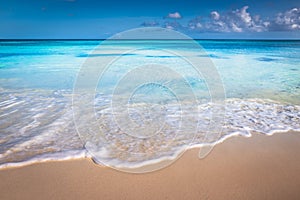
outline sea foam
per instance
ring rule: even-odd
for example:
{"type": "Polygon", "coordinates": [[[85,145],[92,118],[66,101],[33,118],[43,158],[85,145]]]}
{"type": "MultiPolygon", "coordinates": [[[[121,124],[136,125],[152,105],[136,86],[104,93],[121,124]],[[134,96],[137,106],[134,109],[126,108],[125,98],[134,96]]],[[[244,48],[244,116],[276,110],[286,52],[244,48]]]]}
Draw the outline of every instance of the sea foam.
{"type": "MultiPolygon", "coordinates": [[[[268,135],[278,132],[283,132],[291,130],[300,130],[300,106],[296,105],[280,103],[275,101],[264,99],[226,99],[224,103],[223,117],[217,122],[211,115],[215,105],[210,102],[197,105],[191,105],[187,102],[181,105],[173,103],[164,106],[165,110],[161,110],[164,122],[161,129],[155,134],[148,137],[142,137],[124,132],[112,118],[112,113],[109,101],[105,96],[100,96],[95,101],[95,108],[99,102],[100,109],[95,110],[99,126],[99,133],[95,133],[92,141],[87,138],[82,138],[82,134],[78,133],[74,123],[70,91],[60,91],[60,96],[51,92],[38,93],[31,91],[20,93],[10,91],[10,96],[1,96],[6,98],[0,106],[1,136],[0,159],[1,167],[26,165],[30,163],[51,160],[61,160],[86,157],[92,157],[98,163],[116,167],[134,168],[176,158],[189,148],[201,147],[207,145],[215,145],[230,137],[237,135],[248,137],[254,132],[258,132],[268,135]],[[183,128],[181,123],[182,117],[189,117],[189,123],[183,128]],[[180,109],[185,109],[187,115],[183,115],[180,109]],[[196,124],[196,129],[188,129],[196,124]],[[222,129],[213,129],[217,125],[222,129]]],[[[82,115],[83,125],[89,127],[91,123],[89,116],[82,115]]],[[[143,123],[144,118],[134,117],[134,111],[132,116],[135,122],[143,123]]],[[[134,110],[148,106],[145,104],[136,104],[134,110]]],[[[144,133],[147,136],[147,128],[144,133]]]]}

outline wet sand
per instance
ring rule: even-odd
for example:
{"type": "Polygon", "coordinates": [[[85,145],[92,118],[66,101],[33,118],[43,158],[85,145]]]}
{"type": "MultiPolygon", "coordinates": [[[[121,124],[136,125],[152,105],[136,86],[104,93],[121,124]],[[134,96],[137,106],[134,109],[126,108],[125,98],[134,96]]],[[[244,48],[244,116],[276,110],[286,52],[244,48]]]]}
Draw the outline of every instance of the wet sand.
{"type": "Polygon", "coordinates": [[[84,159],[38,163],[16,168],[8,168],[0,170],[0,199],[127,199],[243,199],[300,199],[300,133],[291,132],[287,133],[277,133],[272,136],[256,135],[250,138],[236,137],[231,138],[216,146],[210,154],[204,159],[198,159],[199,149],[193,149],[186,152],[183,156],[170,166],[159,171],[143,174],[132,174],[121,172],[94,164],[90,159],[84,159]]]}

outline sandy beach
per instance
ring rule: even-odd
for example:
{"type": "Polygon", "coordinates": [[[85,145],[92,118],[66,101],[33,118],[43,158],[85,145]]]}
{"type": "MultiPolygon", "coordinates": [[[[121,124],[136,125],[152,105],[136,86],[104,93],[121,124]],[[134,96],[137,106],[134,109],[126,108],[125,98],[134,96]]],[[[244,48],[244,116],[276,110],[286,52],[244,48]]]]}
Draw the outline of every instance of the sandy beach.
{"type": "Polygon", "coordinates": [[[252,138],[233,137],[218,145],[214,149],[207,157],[201,160],[197,157],[199,149],[188,150],[183,156],[170,166],[159,171],[143,174],[132,174],[121,172],[94,164],[90,159],[85,159],[39,163],[17,168],[9,168],[0,170],[0,199],[300,199],[300,161],[299,157],[300,149],[300,133],[290,132],[288,133],[278,133],[271,136],[256,134],[252,138]]]}

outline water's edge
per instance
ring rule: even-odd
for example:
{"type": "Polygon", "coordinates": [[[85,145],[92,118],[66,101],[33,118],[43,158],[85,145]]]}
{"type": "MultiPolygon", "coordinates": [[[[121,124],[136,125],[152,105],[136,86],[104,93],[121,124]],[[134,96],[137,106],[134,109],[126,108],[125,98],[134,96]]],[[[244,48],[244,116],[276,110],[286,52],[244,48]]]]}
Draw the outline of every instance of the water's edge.
{"type": "MultiPolygon", "coordinates": [[[[2,164],[0,166],[0,170],[4,170],[23,167],[28,166],[34,164],[49,162],[56,161],[64,161],[82,159],[89,159],[100,166],[107,167],[101,163],[97,163],[88,152],[85,148],[81,150],[75,150],[58,153],[51,153],[40,156],[37,156],[25,161],[19,162],[14,162],[2,164]]],[[[201,144],[189,146],[188,148],[184,148],[177,152],[172,156],[159,159],[150,160],[140,164],[133,166],[126,166],[126,168],[132,169],[136,168],[140,168],[149,165],[154,165],[161,162],[165,160],[175,160],[179,158],[182,153],[191,149],[200,148],[207,145],[214,147],[219,144],[220,144],[233,137],[237,137],[250,138],[258,134],[262,134],[266,137],[268,136],[272,136],[275,134],[283,134],[287,133],[294,132],[300,133],[300,129],[290,129],[286,130],[275,130],[271,132],[266,134],[253,131],[249,131],[248,135],[243,134],[238,132],[234,132],[230,134],[226,135],[219,140],[213,143],[201,144]]],[[[199,159],[198,157],[194,159],[199,159]]]]}

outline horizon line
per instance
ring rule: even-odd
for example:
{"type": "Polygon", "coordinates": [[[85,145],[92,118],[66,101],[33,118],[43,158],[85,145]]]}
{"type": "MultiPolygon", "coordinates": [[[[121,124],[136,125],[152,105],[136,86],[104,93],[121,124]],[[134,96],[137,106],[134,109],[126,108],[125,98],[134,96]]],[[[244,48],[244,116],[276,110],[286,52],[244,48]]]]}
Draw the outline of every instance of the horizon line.
{"type": "Polygon", "coordinates": [[[102,40],[100,41],[108,40],[125,41],[125,40],[129,41],[130,40],[134,41],[134,40],[138,41],[145,40],[209,40],[228,41],[271,41],[300,41],[300,37],[299,39],[291,38],[267,38],[252,38],[254,39],[248,38],[244,39],[234,38],[227,38],[229,39],[221,38],[212,38],[206,39],[208,38],[202,39],[193,39],[195,38],[187,39],[115,39],[105,38],[107,39],[102,38],[84,39],[77,38],[75,39],[64,39],[62,38],[58,39],[50,38],[32,39],[16,38],[18,39],[0,39],[0,41],[97,41],[102,40]]]}

